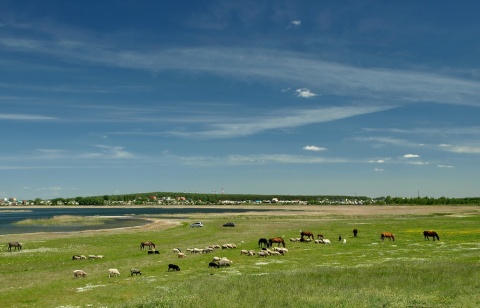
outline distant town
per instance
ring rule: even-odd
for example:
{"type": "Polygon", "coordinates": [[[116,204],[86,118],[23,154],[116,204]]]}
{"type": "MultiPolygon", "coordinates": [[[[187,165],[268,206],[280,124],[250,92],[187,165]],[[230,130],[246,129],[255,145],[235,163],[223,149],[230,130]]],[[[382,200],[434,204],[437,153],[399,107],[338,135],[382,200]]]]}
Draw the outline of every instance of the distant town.
{"type": "Polygon", "coordinates": [[[324,196],[302,195],[264,195],[242,194],[215,194],[162,192],[155,192],[153,193],[143,193],[116,195],[110,195],[83,197],[43,199],[37,198],[33,200],[18,200],[14,197],[4,198],[0,198],[0,206],[67,206],[90,205],[120,206],[139,205],[229,205],[251,204],[308,205],[469,205],[480,205],[480,197],[460,198],[449,198],[443,197],[439,198],[421,197],[406,198],[402,197],[391,197],[391,196],[372,198],[363,196],[324,196]]]}

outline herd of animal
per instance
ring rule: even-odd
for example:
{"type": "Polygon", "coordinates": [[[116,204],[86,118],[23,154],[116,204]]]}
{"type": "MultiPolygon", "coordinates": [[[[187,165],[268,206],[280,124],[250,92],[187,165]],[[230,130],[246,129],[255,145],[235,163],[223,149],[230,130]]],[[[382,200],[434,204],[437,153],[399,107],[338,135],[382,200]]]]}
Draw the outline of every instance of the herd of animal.
{"type": "MultiPolygon", "coordinates": [[[[262,250],[258,251],[241,249],[240,255],[264,257],[275,255],[284,255],[289,251],[286,247],[284,239],[281,237],[268,238],[260,238],[258,242],[258,247],[262,250]],[[272,246],[277,243],[277,247],[272,246]]],[[[238,247],[234,244],[229,243],[221,245],[209,245],[204,248],[187,248],[183,253],[180,248],[172,248],[172,252],[176,254],[179,259],[187,257],[187,253],[193,254],[202,253],[210,253],[218,249],[233,249],[238,247]]],[[[314,239],[314,234],[310,231],[306,231],[300,230],[300,238],[290,238],[291,242],[313,242],[319,244],[331,244],[331,240],[324,238],[323,234],[317,234],[317,240],[314,239]]],[[[234,262],[225,257],[214,257],[208,265],[209,268],[229,267],[234,262]]],[[[140,243],[140,250],[148,249],[147,254],[159,254],[155,244],[150,241],[145,241],[140,243]]],[[[71,260],[103,259],[104,255],[73,255],[71,260]]],[[[423,231],[424,240],[440,240],[439,235],[434,231],[423,231]]],[[[23,246],[20,242],[8,242],[8,251],[21,251],[23,246]]],[[[383,242],[386,238],[390,241],[395,241],[395,237],[393,233],[389,232],[382,232],[380,238],[383,242]]],[[[73,270],[73,278],[83,278],[87,277],[87,273],[83,270],[73,270]]],[[[118,269],[112,268],[108,270],[108,277],[117,277],[121,274],[118,269]]],[[[167,271],[180,271],[180,267],[175,264],[168,264],[167,271]]],[[[130,276],[142,275],[142,272],[136,268],[130,268],[130,276]]],[[[358,233],[358,229],[353,229],[353,236],[357,237],[358,233]]],[[[346,245],[346,239],[342,239],[339,235],[339,241],[346,245]]]]}

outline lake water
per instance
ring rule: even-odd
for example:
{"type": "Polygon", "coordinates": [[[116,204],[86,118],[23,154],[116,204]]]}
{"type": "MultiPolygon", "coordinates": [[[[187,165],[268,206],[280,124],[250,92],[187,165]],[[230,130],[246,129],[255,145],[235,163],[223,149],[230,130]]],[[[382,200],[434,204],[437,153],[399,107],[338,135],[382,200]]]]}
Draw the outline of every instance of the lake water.
{"type": "MultiPolygon", "coordinates": [[[[214,207],[210,208],[143,208],[125,208],[91,207],[73,208],[58,207],[44,208],[20,207],[0,207],[0,235],[29,233],[38,232],[68,232],[128,227],[143,225],[149,222],[142,218],[149,215],[154,215],[157,217],[160,215],[208,213],[240,213],[253,210],[249,209],[238,209],[214,207]],[[39,226],[31,225],[25,226],[17,225],[14,223],[27,219],[45,219],[62,215],[85,216],[115,216],[118,217],[102,225],[88,226],[39,226]]],[[[256,211],[267,211],[260,209],[256,209],[256,211]]]]}

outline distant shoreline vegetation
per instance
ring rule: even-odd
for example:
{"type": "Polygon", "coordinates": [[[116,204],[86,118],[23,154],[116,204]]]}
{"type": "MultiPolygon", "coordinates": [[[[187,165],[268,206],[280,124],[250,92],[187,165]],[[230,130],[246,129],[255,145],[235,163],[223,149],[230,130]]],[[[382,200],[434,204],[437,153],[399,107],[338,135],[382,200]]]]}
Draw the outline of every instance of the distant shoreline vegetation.
{"type": "Polygon", "coordinates": [[[89,217],[66,215],[61,215],[59,216],[55,216],[51,218],[27,219],[14,223],[17,225],[26,226],[37,225],[46,226],[79,225],[85,226],[102,225],[112,220],[111,218],[99,217],[89,217]]]}
{"type": "Polygon", "coordinates": [[[305,195],[267,195],[245,194],[217,194],[166,192],[152,192],[148,193],[140,193],[116,195],[110,195],[67,198],[57,198],[46,200],[39,199],[18,201],[11,203],[4,203],[0,205],[45,205],[49,206],[62,205],[102,205],[107,206],[138,205],[232,205],[240,204],[245,205],[277,204],[284,205],[293,205],[297,204],[304,205],[476,205],[480,204],[480,197],[456,198],[452,198],[442,197],[438,198],[424,197],[413,197],[409,198],[388,196],[374,198],[363,196],[305,195]]]}

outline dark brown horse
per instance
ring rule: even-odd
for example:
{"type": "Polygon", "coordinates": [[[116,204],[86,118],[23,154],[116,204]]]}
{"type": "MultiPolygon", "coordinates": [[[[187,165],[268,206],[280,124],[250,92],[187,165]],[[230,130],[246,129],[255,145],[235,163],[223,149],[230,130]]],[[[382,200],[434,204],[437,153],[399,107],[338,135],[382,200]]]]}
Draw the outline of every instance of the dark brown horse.
{"type": "Polygon", "coordinates": [[[10,242],[6,245],[8,245],[8,250],[11,251],[13,246],[14,250],[22,250],[22,244],[18,242],[10,242]]]}
{"type": "Polygon", "coordinates": [[[354,237],[357,237],[358,231],[356,228],[354,230],[353,228],[353,233],[354,237]]]}
{"type": "Polygon", "coordinates": [[[435,237],[438,241],[440,240],[438,234],[434,231],[425,231],[423,232],[424,238],[425,240],[429,240],[429,237],[432,237],[435,242],[435,237]]]}
{"type": "Polygon", "coordinates": [[[264,245],[266,249],[267,247],[268,249],[269,245],[268,240],[265,238],[260,238],[258,242],[258,245],[261,249],[264,245]]]}
{"type": "Polygon", "coordinates": [[[385,238],[387,238],[391,241],[395,241],[394,235],[390,232],[385,232],[381,233],[381,239],[383,242],[385,238]]]}
{"type": "Polygon", "coordinates": [[[282,237],[277,237],[275,238],[271,238],[268,240],[269,244],[269,247],[272,247],[273,243],[278,243],[278,247],[279,247],[281,243],[282,244],[284,248],[285,246],[285,242],[282,237]]]}
{"type": "Polygon", "coordinates": [[[143,241],[145,242],[141,242],[140,246],[140,250],[141,248],[142,250],[146,247],[148,247],[150,249],[155,249],[155,244],[153,242],[149,241],[143,241]]]}
{"type": "Polygon", "coordinates": [[[300,233],[302,240],[305,235],[308,238],[314,239],[314,234],[312,232],[308,231],[306,231],[300,230],[300,233]]]}

